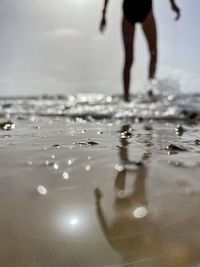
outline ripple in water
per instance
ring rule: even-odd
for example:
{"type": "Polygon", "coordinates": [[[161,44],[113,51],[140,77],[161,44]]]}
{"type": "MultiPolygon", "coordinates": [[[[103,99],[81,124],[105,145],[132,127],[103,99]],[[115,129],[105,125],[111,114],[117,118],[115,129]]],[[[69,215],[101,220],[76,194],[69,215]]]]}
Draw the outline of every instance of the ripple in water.
{"type": "Polygon", "coordinates": [[[78,118],[82,120],[86,120],[90,121],[102,119],[113,119],[111,120],[127,118],[133,119],[138,118],[160,120],[195,120],[199,120],[200,116],[200,94],[183,94],[170,95],[164,94],[158,94],[151,97],[143,95],[132,96],[131,103],[124,103],[121,96],[114,95],[112,96],[107,96],[99,94],[79,94],[74,96],[52,97],[23,98],[3,99],[0,100],[0,116],[10,116],[14,115],[21,116],[29,116],[36,117],[34,116],[57,117],[65,117],[73,120],[78,118]],[[9,104],[9,109],[3,108],[9,104]]]}

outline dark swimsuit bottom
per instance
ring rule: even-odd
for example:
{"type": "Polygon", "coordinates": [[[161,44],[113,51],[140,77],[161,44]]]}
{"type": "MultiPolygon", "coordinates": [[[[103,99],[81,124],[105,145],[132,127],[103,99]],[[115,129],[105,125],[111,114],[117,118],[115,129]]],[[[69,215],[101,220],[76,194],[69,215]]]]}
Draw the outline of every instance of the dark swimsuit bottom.
{"type": "Polygon", "coordinates": [[[152,6],[152,0],[124,0],[123,7],[124,16],[129,22],[133,24],[138,22],[142,23],[146,19],[148,15],[151,10],[152,6]]]}

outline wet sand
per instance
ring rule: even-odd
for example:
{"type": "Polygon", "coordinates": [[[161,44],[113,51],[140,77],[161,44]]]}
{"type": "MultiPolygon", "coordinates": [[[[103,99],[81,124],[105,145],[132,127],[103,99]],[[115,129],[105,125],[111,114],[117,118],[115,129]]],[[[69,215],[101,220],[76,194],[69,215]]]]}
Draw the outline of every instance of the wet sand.
{"type": "Polygon", "coordinates": [[[200,186],[199,173],[200,169],[199,126],[195,124],[183,124],[184,131],[177,129],[177,123],[116,121],[114,123],[103,121],[88,122],[81,119],[73,122],[63,118],[29,118],[21,120],[14,120],[16,127],[10,131],[0,130],[0,238],[0,266],[40,267],[88,267],[129,266],[196,267],[200,265],[200,186]]]}

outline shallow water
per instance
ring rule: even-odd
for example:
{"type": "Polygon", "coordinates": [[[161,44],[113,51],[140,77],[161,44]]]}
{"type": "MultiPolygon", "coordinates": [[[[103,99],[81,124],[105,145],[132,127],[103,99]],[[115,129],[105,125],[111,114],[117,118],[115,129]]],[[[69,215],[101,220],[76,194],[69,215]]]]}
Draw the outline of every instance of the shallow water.
{"type": "Polygon", "coordinates": [[[183,94],[170,94],[166,92],[162,94],[154,94],[153,96],[143,95],[132,96],[130,103],[123,103],[121,96],[107,96],[99,94],[83,94],[67,96],[59,96],[53,97],[49,96],[18,98],[5,98],[0,100],[0,116],[10,116],[15,115],[28,116],[32,115],[49,117],[62,116],[72,119],[76,117],[89,120],[94,119],[116,119],[127,118],[131,119],[138,118],[160,120],[174,120],[178,119],[184,120],[190,118],[194,118],[198,120],[200,117],[200,94],[193,94],[189,95],[183,94]]]}
{"type": "Polygon", "coordinates": [[[117,96],[109,97],[93,95],[72,97],[46,97],[19,99],[1,99],[1,121],[11,120],[15,127],[0,130],[0,164],[1,168],[0,179],[0,266],[31,266],[52,267],[63,266],[72,267],[129,266],[196,267],[200,265],[200,213],[199,209],[200,199],[200,182],[199,178],[200,162],[199,156],[200,150],[198,115],[190,118],[188,112],[198,113],[199,96],[168,97],[163,95],[154,102],[146,96],[134,97],[131,103],[125,105],[117,96]],[[155,113],[157,107],[160,113],[155,113]],[[184,114],[180,111],[187,110],[184,114]]]}

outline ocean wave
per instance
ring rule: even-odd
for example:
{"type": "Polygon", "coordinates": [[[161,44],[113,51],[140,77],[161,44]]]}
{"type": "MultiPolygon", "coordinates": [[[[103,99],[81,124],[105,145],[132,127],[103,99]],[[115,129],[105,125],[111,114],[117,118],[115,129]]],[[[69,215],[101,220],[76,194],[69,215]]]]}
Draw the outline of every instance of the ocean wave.
{"type": "Polygon", "coordinates": [[[29,116],[33,115],[37,116],[56,117],[65,117],[73,119],[75,118],[94,119],[120,119],[127,118],[132,119],[139,118],[143,119],[166,120],[182,120],[191,119],[200,120],[200,94],[163,94],[149,95],[145,94],[137,95],[132,95],[130,103],[124,103],[120,95],[87,94],[78,94],[76,95],[70,95],[66,96],[64,95],[50,96],[50,95],[22,97],[5,97],[0,99],[0,113],[1,117],[16,116],[29,116]]]}

